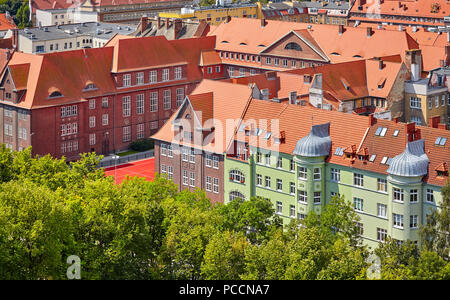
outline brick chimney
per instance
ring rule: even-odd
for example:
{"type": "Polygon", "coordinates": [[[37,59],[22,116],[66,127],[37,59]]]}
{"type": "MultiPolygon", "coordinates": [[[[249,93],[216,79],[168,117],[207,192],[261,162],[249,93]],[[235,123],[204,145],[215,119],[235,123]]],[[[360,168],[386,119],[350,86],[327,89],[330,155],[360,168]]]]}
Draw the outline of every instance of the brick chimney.
{"type": "Polygon", "coordinates": [[[339,34],[340,35],[342,35],[344,31],[344,25],[340,25],[338,26],[339,34]]]}
{"type": "Polygon", "coordinates": [[[405,125],[406,132],[408,139],[407,141],[411,142],[415,140],[414,138],[415,132],[415,123],[413,122],[405,125]]]}
{"type": "Polygon", "coordinates": [[[449,66],[450,64],[450,45],[446,45],[445,48],[445,66],[449,66]]]}
{"type": "Polygon", "coordinates": [[[435,116],[430,118],[429,119],[429,127],[436,128],[438,128],[438,124],[440,123],[441,117],[439,116],[435,116]]]}
{"type": "Polygon", "coordinates": [[[419,80],[422,72],[422,57],[421,50],[419,49],[413,49],[411,50],[406,50],[405,60],[405,64],[408,69],[411,73],[411,81],[415,81],[419,80]]]}
{"type": "Polygon", "coordinates": [[[265,27],[266,23],[266,21],[263,17],[261,20],[261,27],[265,27]]]}
{"type": "Polygon", "coordinates": [[[168,18],[166,18],[166,29],[170,28],[169,27],[169,23],[170,19],[168,18]]]}
{"type": "Polygon", "coordinates": [[[232,17],[231,16],[227,16],[226,19],[226,23],[229,23],[230,22],[232,17]]]}
{"type": "Polygon", "coordinates": [[[376,119],[373,114],[371,114],[367,117],[369,117],[369,126],[371,126],[375,124],[376,123],[376,119]]]}
{"type": "Polygon", "coordinates": [[[175,19],[173,22],[174,40],[178,39],[183,27],[183,23],[181,19],[175,19]]]}
{"type": "Polygon", "coordinates": [[[447,125],[443,123],[439,123],[437,128],[445,130],[447,130],[447,125]]]}
{"type": "Polygon", "coordinates": [[[161,19],[158,15],[157,20],[157,28],[158,30],[161,26],[161,19]]]}
{"type": "Polygon", "coordinates": [[[139,26],[139,30],[141,34],[145,31],[148,25],[148,17],[145,15],[141,17],[139,26]]]}
{"type": "Polygon", "coordinates": [[[14,49],[18,49],[18,45],[19,41],[18,36],[18,29],[12,29],[12,47],[13,45],[14,49]]]}
{"type": "Polygon", "coordinates": [[[367,37],[371,37],[373,34],[372,28],[371,27],[367,27],[366,32],[367,30],[367,37]]]}

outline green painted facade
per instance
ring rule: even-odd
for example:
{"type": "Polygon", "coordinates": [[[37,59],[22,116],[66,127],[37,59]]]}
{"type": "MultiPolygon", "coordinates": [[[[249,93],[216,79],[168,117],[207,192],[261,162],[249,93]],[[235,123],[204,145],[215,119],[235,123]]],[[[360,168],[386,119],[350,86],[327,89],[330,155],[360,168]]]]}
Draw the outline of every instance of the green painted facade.
{"type": "Polygon", "coordinates": [[[409,178],[386,175],[325,162],[326,157],[320,157],[312,158],[295,156],[283,153],[270,153],[270,162],[266,157],[267,152],[261,149],[250,148],[250,155],[246,161],[226,156],[224,163],[225,181],[224,186],[225,202],[230,201],[230,195],[241,195],[247,200],[253,196],[260,196],[271,200],[277,213],[287,225],[292,218],[302,218],[313,209],[320,214],[322,207],[331,200],[333,193],[338,194],[351,202],[360,217],[362,226],[362,237],[367,245],[374,248],[378,245],[378,240],[386,234],[398,240],[406,240],[419,241],[419,225],[424,223],[427,215],[432,209],[436,209],[442,201],[441,187],[425,184],[421,177],[409,178]],[[245,178],[245,182],[232,180],[229,173],[234,170],[238,170],[245,178]],[[307,201],[299,201],[299,194],[306,192],[307,201]],[[300,170],[303,175],[306,170],[306,178],[299,178],[300,170]],[[418,226],[410,226],[411,221],[418,226]],[[281,166],[277,161],[281,157],[281,166]],[[291,190],[291,185],[296,188],[291,190]]]}

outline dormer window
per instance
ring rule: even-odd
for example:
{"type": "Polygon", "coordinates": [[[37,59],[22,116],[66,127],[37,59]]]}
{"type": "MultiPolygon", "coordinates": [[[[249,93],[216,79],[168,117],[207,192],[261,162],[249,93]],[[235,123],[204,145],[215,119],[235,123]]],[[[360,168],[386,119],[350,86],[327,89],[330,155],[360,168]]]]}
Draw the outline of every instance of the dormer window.
{"type": "Polygon", "coordinates": [[[98,89],[96,85],[94,83],[91,83],[87,84],[83,90],[84,91],[94,90],[98,89]]]}
{"type": "Polygon", "coordinates": [[[48,98],[54,98],[63,97],[63,96],[59,91],[55,91],[51,93],[48,98]]]}

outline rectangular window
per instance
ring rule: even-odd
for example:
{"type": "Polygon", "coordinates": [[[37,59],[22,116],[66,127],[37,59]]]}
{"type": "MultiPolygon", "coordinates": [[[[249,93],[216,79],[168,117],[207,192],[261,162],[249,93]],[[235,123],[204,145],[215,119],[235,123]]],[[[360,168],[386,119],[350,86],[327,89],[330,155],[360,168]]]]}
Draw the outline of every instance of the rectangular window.
{"type": "Polygon", "coordinates": [[[377,228],[377,240],[380,241],[384,242],[386,240],[387,234],[387,230],[379,228],[377,228]]]}
{"type": "Polygon", "coordinates": [[[89,119],[89,127],[91,128],[95,127],[96,121],[96,117],[94,116],[90,116],[89,119]]]}
{"type": "Polygon", "coordinates": [[[190,172],[190,180],[189,184],[191,187],[195,187],[195,174],[194,172],[190,172]]]}
{"type": "Polygon", "coordinates": [[[283,158],[279,157],[277,159],[277,168],[282,168],[282,159],[283,158]]]}
{"type": "Polygon", "coordinates": [[[294,218],[295,216],[295,206],[294,205],[290,205],[290,217],[294,218]]]}
{"type": "Polygon", "coordinates": [[[403,220],[403,215],[395,214],[393,214],[393,226],[399,228],[401,228],[402,229],[404,225],[403,220]]]}
{"type": "Polygon", "coordinates": [[[282,202],[278,201],[277,202],[277,214],[282,214],[282,202]]]}
{"type": "Polygon", "coordinates": [[[183,78],[182,77],[182,68],[180,67],[176,67],[175,70],[174,74],[174,78],[175,80],[183,78]]]}
{"type": "Polygon", "coordinates": [[[90,99],[89,102],[89,109],[95,109],[95,99],[90,99]]]}
{"type": "Polygon", "coordinates": [[[167,110],[171,108],[171,90],[164,90],[163,106],[164,110],[167,110]]]}
{"type": "Polygon", "coordinates": [[[429,202],[434,203],[434,197],[433,190],[429,189],[427,189],[426,192],[426,201],[429,202]]]}
{"type": "Polygon", "coordinates": [[[399,202],[403,202],[404,200],[404,193],[403,189],[393,188],[393,200],[399,202]]]}
{"type": "Polygon", "coordinates": [[[410,218],[410,228],[418,228],[418,215],[411,215],[410,218]]]}
{"type": "Polygon", "coordinates": [[[277,179],[276,187],[278,191],[282,191],[282,181],[281,179],[277,179]]]}
{"type": "Polygon", "coordinates": [[[331,180],[335,182],[340,182],[340,169],[337,169],[331,168],[331,180]]]}
{"type": "MultiPolygon", "coordinates": [[[[61,107],[61,118],[75,116],[78,114],[77,105],[73,105],[71,106],[61,107]]],[[[5,109],[5,117],[9,116],[12,117],[12,112],[12,111],[5,109]],[[10,112],[11,114],[7,116],[7,112],[10,112]]]]}
{"type": "Polygon", "coordinates": [[[206,154],[205,157],[205,163],[206,167],[212,167],[212,155],[210,154],[206,154]]]}
{"type": "Polygon", "coordinates": [[[314,203],[321,203],[321,192],[314,192],[314,197],[313,199],[314,203]]]}
{"type": "Polygon", "coordinates": [[[131,126],[127,126],[123,127],[123,142],[127,142],[131,141],[131,126]]]}
{"type": "Polygon", "coordinates": [[[295,163],[293,159],[291,159],[290,162],[290,170],[291,172],[295,171],[295,163]]]}
{"type": "Polygon", "coordinates": [[[354,185],[357,186],[363,187],[364,183],[364,176],[362,174],[354,173],[354,185]]]}
{"type": "Polygon", "coordinates": [[[387,216],[387,206],[383,204],[378,203],[377,206],[377,213],[378,217],[386,218],[387,216]]]}
{"type": "Polygon", "coordinates": [[[168,173],[168,179],[171,180],[173,179],[173,166],[168,166],[168,170],[167,175],[168,173]]]}
{"type": "Polygon", "coordinates": [[[123,117],[129,117],[131,114],[131,98],[130,96],[126,96],[122,98],[122,105],[123,113],[123,117]]]}
{"type": "Polygon", "coordinates": [[[107,108],[109,104],[108,97],[103,97],[102,100],[102,108],[107,108]]]}
{"type": "Polygon", "coordinates": [[[354,209],[357,211],[361,211],[362,213],[363,209],[363,199],[359,198],[356,198],[355,196],[354,201],[354,209]]]}
{"type": "Polygon", "coordinates": [[[191,163],[195,163],[195,149],[190,149],[190,153],[189,160],[191,163]]]}
{"type": "Polygon", "coordinates": [[[158,111],[158,92],[151,92],[150,95],[150,111],[152,112],[154,112],[158,111]]]}
{"type": "Polygon", "coordinates": [[[256,178],[257,177],[256,185],[257,184],[258,186],[262,186],[262,175],[261,174],[257,174],[256,178]]]}
{"type": "Polygon", "coordinates": [[[271,186],[271,178],[269,176],[265,176],[265,186],[266,188],[270,188],[271,186]]]}
{"type": "Polygon", "coordinates": [[[169,73],[169,69],[163,69],[162,80],[163,81],[168,81],[170,78],[169,73]]]}
{"type": "Polygon", "coordinates": [[[421,99],[417,97],[411,97],[410,100],[410,107],[413,108],[417,109],[421,109],[421,99]]]}
{"type": "Polygon", "coordinates": [[[144,94],[140,94],[136,96],[136,113],[139,114],[143,114],[144,112],[144,94]]]}
{"type": "Polygon", "coordinates": [[[212,178],[210,176],[206,176],[206,191],[209,191],[209,193],[212,189],[212,178]]]}
{"type": "Polygon", "coordinates": [[[271,165],[271,155],[269,154],[265,154],[265,164],[269,166],[271,165]]]}
{"type": "Polygon", "coordinates": [[[414,190],[410,190],[410,203],[417,203],[418,201],[418,190],[416,189],[412,189],[414,190]]]}
{"type": "Polygon", "coordinates": [[[307,192],[305,191],[298,191],[298,202],[303,203],[307,203],[307,192]]]}
{"type": "Polygon", "coordinates": [[[296,195],[295,194],[296,191],[295,184],[294,182],[290,182],[290,194],[296,195]]]}
{"type": "Polygon", "coordinates": [[[139,85],[143,85],[144,83],[144,74],[143,72],[139,72],[138,74],[137,72],[136,79],[136,84],[139,85]]]}
{"type": "Polygon", "coordinates": [[[124,74],[123,77],[123,87],[126,87],[131,86],[131,74],[124,74]]]}
{"type": "Polygon", "coordinates": [[[152,70],[151,72],[150,70],[149,76],[150,74],[149,78],[149,82],[152,83],[156,83],[157,81],[157,72],[156,70],[152,70]]]}
{"type": "Polygon", "coordinates": [[[95,145],[96,141],[96,138],[95,133],[93,134],[89,134],[89,145],[95,145]]]}
{"type": "Polygon", "coordinates": [[[182,88],[177,88],[176,91],[176,104],[178,108],[182,103],[184,99],[184,89],[182,88]]]}
{"type": "Polygon", "coordinates": [[[377,178],[377,190],[382,192],[386,192],[387,190],[387,181],[385,179],[377,178]]]}
{"type": "Polygon", "coordinates": [[[103,114],[102,117],[102,125],[104,126],[108,125],[108,114],[103,114]]]}
{"type": "Polygon", "coordinates": [[[219,179],[217,178],[213,178],[213,192],[215,193],[219,193],[219,179]]]}
{"type": "Polygon", "coordinates": [[[307,178],[307,169],[304,167],[299,167],[298,170],[298,175],[299,179],[301,179],[306,180],[307,178]]]}
{"type": "MultiPolygon", "coordinates": [[[[137,124],[137,139],[143,139],[145,135],[144,126],[144,124],[137,124]]],[[[169,145],[171,151],[172,148],[172,147],[173,146],[169,145]]],[[[169,156],[171,156],[170,154],[169,156]]]]}
{"type": "Polygon", "coordinates": [[[189,149],[187,148],[182,148],[182,160],[187,162],[188,161],[189,149]]]}
{"type": "Polygon", "coordinates": [[[218,169],[219,167],[219,157],[214,155],[213,156],[213,167],[214,169],[218,169]]]}
{"type": "Polygon", "coordinates": [[[266,59],[266,64],[269,65],[271,64],[271,59],[272,58],[268,57],[266,59]]]}
{"type": "Polygon", "coordinates": [[[358,234],[362,236],[364,232],[363,225],[363,224],[359,222],[355,222],[355,224],[358,229],[358,234]]]}
{"type": "Polygon", "coordinates": [[[321,168],[314,168],[313,171],[313,179],[316,180],[321,180],[321,168]]]}
{"type": "Polygon", "coordinates": [[[188,172],[187,170],[183,170],[183,182],[182,180],[183,185],[188,185],[188,172]]]}

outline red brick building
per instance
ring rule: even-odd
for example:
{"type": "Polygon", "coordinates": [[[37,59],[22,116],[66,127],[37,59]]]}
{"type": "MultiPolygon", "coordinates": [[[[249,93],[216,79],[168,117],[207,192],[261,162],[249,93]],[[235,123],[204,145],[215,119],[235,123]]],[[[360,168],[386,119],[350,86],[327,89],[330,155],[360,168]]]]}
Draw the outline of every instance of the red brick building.
{"type": "Polygon", "coordinates": [[[70,160],[77,158],[79,153],[93,151],[104,154],[127,148],[132,141],[147,137],[156,132],[172,114],[203,77],[199,62],[201,50],[212,50],[215,45],[215,37],[169,41],[164,36],[128,39],[117,39],[106,48],[87,49],[39,55],[26,54],[15,52],[2,72],[0,83],[0,143],[5,143],[10,149],[19,150],[33,145],[33,154],[50,154],[56,157],[65,156],[70,160]]]}

